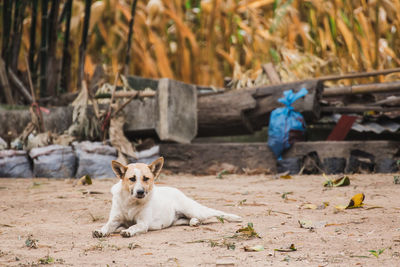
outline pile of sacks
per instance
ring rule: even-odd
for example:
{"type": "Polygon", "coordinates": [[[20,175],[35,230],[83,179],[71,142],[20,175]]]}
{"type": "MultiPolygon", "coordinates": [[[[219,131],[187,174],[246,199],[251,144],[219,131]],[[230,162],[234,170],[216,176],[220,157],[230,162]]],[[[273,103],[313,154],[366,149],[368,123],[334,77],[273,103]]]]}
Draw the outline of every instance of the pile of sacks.
{"type": "MultiPolygon", "coordinates": [[[[93,142],[86,141],[82,142],[75,142],[70,146],[65,146],[56,144],[38,148],[32,148],[29,152],[22,150],[0,150],[0,177],[28,178],[33,177],[58,178],[65,178],[74,177],[79,178],[85,175],[89,175],[94,178],[111,178],[115,176],[111,168],[111,161],[117,159],[118,152],[113,146],[106,145],[101,142],[93,142]]],[[[140,162],[149,164],[159,157],[159,146],[154,146],[151,148],[137,153],[137,159],[129,158],[130,163],[140,162]]]]}

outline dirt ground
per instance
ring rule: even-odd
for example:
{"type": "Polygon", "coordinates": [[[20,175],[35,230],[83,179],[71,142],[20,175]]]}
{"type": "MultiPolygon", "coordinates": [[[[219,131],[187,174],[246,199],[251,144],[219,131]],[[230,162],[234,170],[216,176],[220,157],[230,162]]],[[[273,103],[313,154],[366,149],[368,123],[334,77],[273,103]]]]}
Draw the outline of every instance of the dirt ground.
{"type": "Polygon", "coordinates": [[[328,188],[321,186],[326,179],[321,176],[294,176],[291,180],[262,175],[251,176],[239,175],[225,175],[220,179],[214,176],[162,175],[159,184],[177,187],[189,196],[208,206],[240,215],[245,219],[242,223],[222,223],[216,219],[197,227],[177,226],[129,238],[123,238],[117,233],[108,238],[92,239],[91,231],[100,227],[106,222],[111,204],[111,194],[109,190],[117,179],[97,180],[90,186],[74,186],[71,179],[0,179],[0,266],[14,266],[44,264],[79,266],[362,266],[400,266],[400,185],[393,184],[393,175],[351,175],[351,186],[328,188]],[[335,205],[347,205],[352,195],[363,192],[366,196],[363,208],[338,211],[335,205]],[[246,226],[250,222],[261,238],[246,236],[235,231],[246,226]],[[247,253],[244,248],[255,246],[265,250],[247,253]],[[311,225],[312,229],[300,228],[299,220],[311,225]],[[292,243],[296,251],[288,250],[292,243]],[[286,249],[291,252],[282,252],[275,249],[286,249]]]}

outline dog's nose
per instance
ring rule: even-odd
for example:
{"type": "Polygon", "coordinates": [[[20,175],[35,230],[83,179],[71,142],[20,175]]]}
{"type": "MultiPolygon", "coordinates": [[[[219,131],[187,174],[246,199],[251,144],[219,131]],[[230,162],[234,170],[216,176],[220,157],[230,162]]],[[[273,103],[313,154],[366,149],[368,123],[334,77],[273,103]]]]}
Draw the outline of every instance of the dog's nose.
{"type": "Polygon", "coordinates": [[[144,190],[142,189],[138,190],[137,190],[136,194],[139,196],[140,196],[144,195],[144,190]]]}

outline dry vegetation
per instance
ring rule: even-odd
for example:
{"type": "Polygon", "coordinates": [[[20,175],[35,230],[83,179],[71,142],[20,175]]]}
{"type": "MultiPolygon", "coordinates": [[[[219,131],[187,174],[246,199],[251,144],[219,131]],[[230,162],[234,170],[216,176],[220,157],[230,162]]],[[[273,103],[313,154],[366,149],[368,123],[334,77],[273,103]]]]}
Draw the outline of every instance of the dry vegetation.
{"type": "MultiPolygon", "coordinates": [[[[377,0],[373,1],[359,0],[333,0],[329,1],[305,0],[178,0],[171,1],[152,0],[137,2],[131,60],[128,72],[145,77],[168,77],[199,84],[222,86],[224,76],[233,76],[245,73],[254,80],[260,72],[261,65],[268,62],[274,63],[283,81],[289,81],[333,73],[340,73],[393,67],[400,65],[400,14],[395,10],[400,10],[400,0],[377,0]]],[[[131,17],[130,8],[132,0],[105,0],[92,2],[88,47],[85,70],[89,77],[93,74],[96,64],[105,64],[111,80],[112,74],[121,69],[126,55],[126,41],[129,29],[128,24],[131,17]]],[[[71,24],[72,80],[77,80],[78,56],[84,13],[84,0],[74,0],[71,24]]],[[[24,71],[26,67],[23,56],[28,53],[31,5],[25,10],[26,16],[23,22],[24,28],[18,69],[24,71]]],[[[60,24],[57,52],[59,58],[62,52],[62,33],[64,24],[60,24]]],[[[40,36],[40,20],[38,20],[36,35],[40,36]]],[[[66,1],[61,1],[61,10],[66,1]]],[[[38,48],[40,38],[36,38],[38,48]]],[[[74,86],[68,90],[76,90],[74,86]]]]}

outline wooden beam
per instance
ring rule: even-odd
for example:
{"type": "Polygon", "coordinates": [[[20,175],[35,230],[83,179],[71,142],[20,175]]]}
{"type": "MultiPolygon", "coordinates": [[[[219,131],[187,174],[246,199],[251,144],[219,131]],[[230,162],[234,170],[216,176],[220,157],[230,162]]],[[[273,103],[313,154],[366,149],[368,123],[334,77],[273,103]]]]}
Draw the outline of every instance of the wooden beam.
{"type": "Polygon", "coordinates": [[[385,112],[398,111],[400,110],[400,106],[398,107],[385,107],[369,105],[350,105],[348,106],[341,107],[329,106],[321,107],[321,112],[342,113],[361,113],[369,111],[385,112]]]}
{"type": "Polygon", "coordinates": [[[394,82],[380,83],[362,84],[358,85],[346,86],[326,88],[324,89],[323,96],[327,97],[331,96],[350,95],[355,94],[378,93],[396,92],[400,92],[400,81],[394,82]]]}
{"type": "Polygon", "coordinates": [[[385,75],[393,73],[400,72],[400,68],[393,68],[391,69],[379,70],[367,72],[363,72],[351,73],[335,75],[325,76],[315,78],[321,81],[334,81],[338,80],[347,79],[362,78],[374,76],[385,75]]]}

